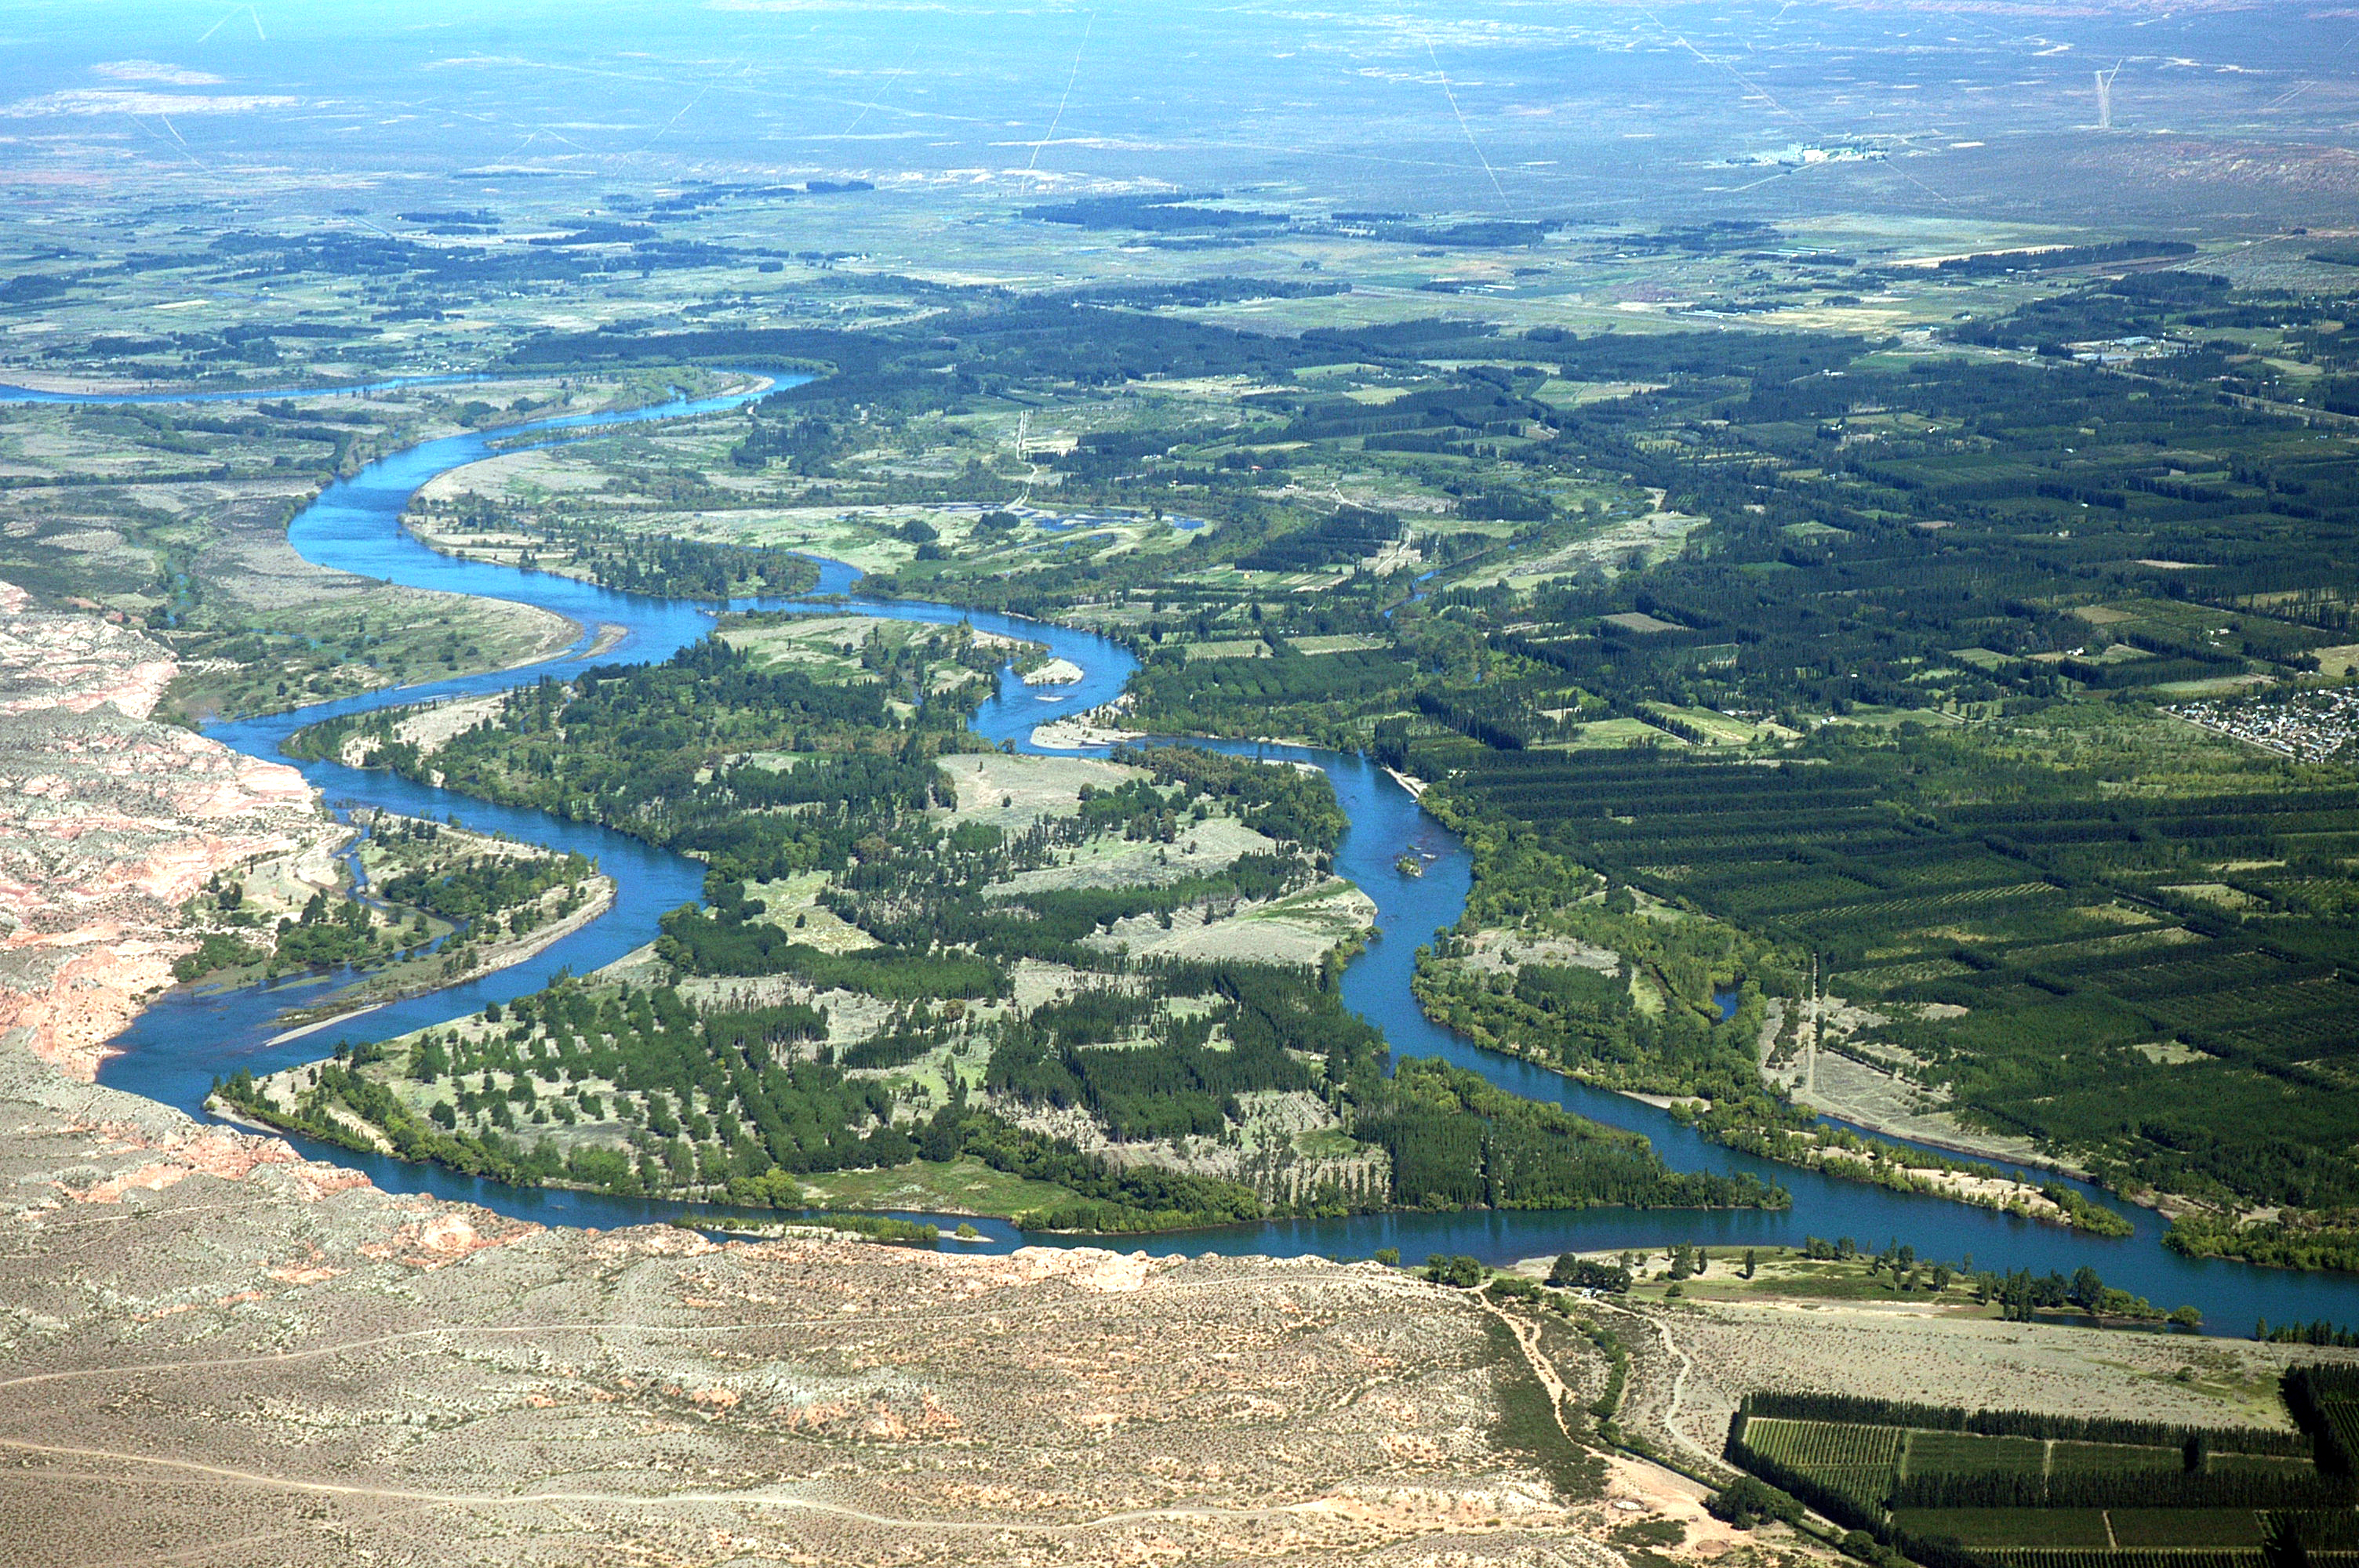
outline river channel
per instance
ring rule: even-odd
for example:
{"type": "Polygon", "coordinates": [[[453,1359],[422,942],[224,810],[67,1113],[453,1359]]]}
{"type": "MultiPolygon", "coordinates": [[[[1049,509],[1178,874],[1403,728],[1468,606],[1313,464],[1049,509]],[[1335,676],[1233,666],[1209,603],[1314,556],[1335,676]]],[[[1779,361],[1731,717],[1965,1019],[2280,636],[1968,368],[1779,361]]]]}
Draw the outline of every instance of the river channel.
{"type": "MultiPolygon", "coordinates": [[[[2212,1333],[2244,1333],[2254,1320],[2359,1322],[2359,1280],[2180,1258],[2159,1246],[2163,1221],[2077,1182],[2082,1192],[2134,1219],[2134,1236],[2106,1240],[1929,1197],[1821,1177],[1711,1145],[1654,1108],[1473,1045],[1424,1018],[1409,989],[1417,948],[1459,918],[1471,881],[1464,847],[1384,772],[1361,756],[1310,749],[1218,741],[1218,749],[1312,762],[1326,771],[1351,821],[1337,867],[1376,901],[1380,931],[1343,973],[1345,1003],[1384,1029],[1397,1055],[1442,1056],[1509,1091],[1647,1135],[1673,1169],[1752,1173],[1792,1191],[1790,1211],[1590,1210],[1397,1214],[1278,1222],[1112,1241],[1153,1253],[1365,1256],[1388,1246],[1411,1260],[1443,1251],[1497,1262],[1567,1249],[1649,1248],[1675,1241],[1798,1247],[1806,1236],[1909,1242],[1921,1255],[1987,1268],[2071,1271],[2082,1263],[2161,1306],[2199,1305],[2212,1333]],[[1412,847],[1434,857],[1423,877],[1402,876],[1394,862],[1412,847]]],[[[620,886],[610,912],[521,966],[390,1005],[304,1038],[272,1045],[283,1011],[315,1000],[340,978],[310,976],[219,992],[180,988],[163,997],[117,1039],[99,1080],[199,1115],[212,1079],[244,1067],[260,1074],[324,1054],[338,1042],[372,1043],[538,990],[560,969],[584,974],[652,939],[660,914],[700,895],[701,866],[621,834],[327,762],[295,762],[335,810],[372,807],[441,819],[594,858],[620,886]]],[[[205,732],[243,752],[279,762],[293,731],[329,717],[425,699],[478,695],[608,662],[662,660],[712,630],[712,607],[600,589],[555,575],[440,557],[401,530],[399,520],[416,489],[440,473],[494,455],[493,438],[468,433],[396,452],[329,488],[289,524],[291,545],[316,564],[408,586],[518,601],[560,612],[586,630],[573,648],[549,662],[214,725],[205,732]],[[622,642],[589,657],[600,627],[622,629],[622,642]]],[[[1136,664],[1122,647],[1087,632],[940,604],[857,600],[853,569],[826,562],[813,596],[891,618],[972,625],[1043,644],[1086,673],[1081,682],[1042,693],[1006,671],[973,721],[979,733],[1031,752],[1035,725],[1115,697],[1136,664]]],[[[297,1139],[307,1153],[363,1171],[387,1191],[430,1193],[537,1222],[603,1227],[692,1215],[719,1222],[732,1211],[563,1191],[516,1188],[297,1139]]],[[[537,438],[552,445],[617,425],[726,410],[760,395],[750,392],[617,414],[562,418],[496,432],[500,450],[537,438]]],[[[1025,1238],[1002,1222],[978,1219],[976,1250],[1089,1243],[1083,1238],[1025,1238]]],[[[39,402],[165,401],[153,394],[134,399],[38,395],[39,402]]],[[[735,608],[774,607],[787,600],[745,600],[735,608]]],[[[36,400],[3,387],[0,400],[36,400]]]]}

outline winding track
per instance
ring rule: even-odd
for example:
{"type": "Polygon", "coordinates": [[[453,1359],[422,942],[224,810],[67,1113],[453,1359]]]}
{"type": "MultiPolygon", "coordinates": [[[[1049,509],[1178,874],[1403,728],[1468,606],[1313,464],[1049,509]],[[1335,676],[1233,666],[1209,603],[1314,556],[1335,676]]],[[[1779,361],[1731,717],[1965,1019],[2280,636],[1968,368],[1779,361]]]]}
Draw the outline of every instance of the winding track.
{"type": "MultiPolygon", "coordinates": [[[[679,1491],[646,1494],[548,1490],[510,1494],[438,1491],[304,1479],[120,1451],[46,1444],[0,1437],[0,1450],[130,1465],[177,1472],[213,1481],[316,1495],[405,1502],[430,1507],[494,1509],[553,1504],[668,1508],[703,1506],[766,1508],[818,1513],[879,1527],[952,1532],[1067,1534],[1161,1519],[1252,1520],[1330,1512],[1332,1506],[1319,1500],[1257,1508],[1185,1507],[1125,1510],[1076,1520],[1034,1521],[1017,1519],[959,1520],[883,1515],[772,1489],[738,1491],[679,1491]]],[[[53,1471],[38,1477],[62,1480],[113,1480],[120,1477],[53,1471]]]]}
{"type": "MultiPolygon", "coordinates": [[[[0,1435],[0,1473],[20,1487],[119,1486],[142,1476],[165,1487],[193,1486],[390,1505],[365,1517],[373,1522],[405,1512],[459,1510],[492,1513],[538,1508],[614,1509],[678,1514],[708,1509],[815,1516],[882,1530],[965,1539],[1017,1537],[1059,1539],[1158,1523],[1236,1525],[1345,1517],[1350,1499],[1324,1493],[1288,1502],[1134,1507],[1059,1519],[994,1514],[965,1518],[881,1512],[811,1494],[827,1481],[726,1488],[684,1487],[641,1490],[532,1485],[514,1491],[372,1483],[95,1444],[0,1435]]],[[[588,1321],[504,1325],[459,1325],[383,1334],[288,1351],[64,1369],[0,1380],[0,1395],[78,1380],[150,1379],[172,1372],[221,1373],[225,1385],[239,1385],[238,1370],[284,1366],[385,1347],[450,1339],[550,1337],[578,1333],[664,1338],[799,1327],[865,1332],[878,1325],[875,1315],[830,1314],[702,1324],[588,1321]]],[[[1424,1307],[1460,1308],[1506,1318],[1536,1375],[1550,1391],[1564,1434],[1563,1400],[1571,1396],[1545,1356],[1526,1342],[1532,1330],[1476,1296],[1437,1292],[1388,1271],[1344,1276],[1324,1268],[1287,1270],[1252,1277],[1148,1283],[1144,1296],[1333,1290],[1341,1283],[1384,1297],[1418,1297],[1424,1307]]],[[[1006,1318],[1018,1309],[1029,1319],[1065,1314],[1102,1314],[1103,1300],[1080,1300],[947,1312],[921,1311],[896,1320],[904,1328],[1006,1318]]],[[[306,1533],[300,1527],[190,1550],[171,1556],[212,1556],[237,1545],[306,1533]]],[[[1557,1518],[1541,1528],[1561,1529],[1571,1521],[1557,1518]]],[[[1343,1400],[1356,1402],[1364,1386],[1343,1400]]]]}
{"type": "MultiPolygon", "coordinates": [[[[30,1374],[0,1381],[0,1393],[26,1387],[82,1379],[296,1363],[403,1343],[469,1336],[514,1336],[570,1334],[712,1335],[832,1326],[864,1329],[873,1325],[867,1316],[849,1320],[840,1312],[804,1317],[777,1317],[719,1324],[654,1324],[618,1322],[609,1319],[504,1325],[460,1325],[397,1332],[300,1349],[245,1356],[124,1364],[30,1374]]],[[[1246,1290],[1334,1286],[1334,1273],[1305,1271],[1245,1279],[1224,1279],[1156,1285],[1142,1293],[1176,1295],[1210,1291],[1230,1296],[1246,1290]]],[[[1006,1317],[1015,1308],[1004,1306],[963,1312],[921,1312],[893,1320],[900,1324],[984,1321],[1006,1317]]],[[[1390,1272],[1353,1281],[1367,1288],[1427,1301],[1430,1299],[1418,1283],[1390,1272]]],[[[1078,1301],[1027,1304],[1022,1309],[1027,1319],[1100,1310],[1094,1302],[1078,1301]]]]}

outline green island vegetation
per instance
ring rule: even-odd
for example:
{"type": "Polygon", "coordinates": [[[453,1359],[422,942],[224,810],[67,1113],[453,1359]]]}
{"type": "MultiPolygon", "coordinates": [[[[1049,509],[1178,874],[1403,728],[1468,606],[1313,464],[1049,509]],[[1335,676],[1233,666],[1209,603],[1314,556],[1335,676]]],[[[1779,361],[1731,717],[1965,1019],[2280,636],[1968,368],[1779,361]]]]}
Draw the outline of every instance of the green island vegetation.
{"type": "MultiPolygon", "coordinates": [[[[2349,1122],[2342,915],[2353,894],[2335,817],[2350,805],[2334,707],[2299,706],[2342,679],[2354,584],[2332,547],[2352,438],[2305,413],[2347,367],[2338,293],[2239,289],[2173,252],[2092,248],[2008,285],[2014,308],[1945,324],[1909,348],[1830,332],[1515,330],[1452,316],[1256,334],[1147,302],[977,300],[913,284],[935,308],[916,325],[551,335],[517,350],[518,369],[769,358],[832,370],[650,452],[616,438],[550,460],[579,483],[541,488],[588,519],[612,483],[648,527],[843,556],[869,570],[865,588],[1060,617],[1124,639],[1142,658],[1124,723],[1355,747],[1433,784],[1426,801],[1473,843],[1478,883],[1465,920],[1420,966],[1419,1000],[1464,1033],[1610,1087],[1682,1098],[1706,1135],[1769,1157],[2118,1235],[2122,1218],[1994,1159],[1942,1156],[1812,1125],[1806,1065],[1837,1053],[1943,1120],[1945,1140],[2061,1158],[2125,1193],[2193,1199],[2182,1248],[2310,1268],[2345,1263],[2359,1170],[2333,1130],[2349,1122]],[[693,447],[720,497],[657,504],[693,447]],[[2252,743],[2288,703],[2310,750],[2252,743]]],[[[1996,266],[1859,272],[1893,289],[1996,287],[1996,266]]]]}
{"type": "Polygon", "coordinates": [[[216,874],[181,913],[199,946],[173,965],[176,979],[217,984],[311,969],[353,970],[354,978],[327,1000],[306,1006],[304,1015],[324,1015],[435,987],[495,966],[516,946],[603,907],[609,886],[588,860],[388,813],[364,814],[349,857],[366,891],[317,886],[300,880],[284,859],[250,866],[244,874],[216,874]]]}
{"type": "Polygon", "coordinates": [[[1931,1568],[2022,1568],[2070,1560],[2077,1568],[2260,1568],[2265,1563],[2306,1562],[2310,1552],[2346,1550],[2359,1536],[2359,1512],[2354,1510],[2353,1438],[2359,1435],[2359,1379],[2349,1367],[2291,1368],[2280,1390],[2298,1428],[2176,1426],[2136,1420],[1947,1408],[1826,1393],[1757,1391],[1745,1395],[1731,1422],[1724,1456],[1755,1477],[1865,1538],[1844,1548],[1880,1562],[1875,1548],[1931,1568]]]}
{"type": "MultiPolygon", "coordinates": [[[[1707,1137],[1827,1173],[2117,1233],[2120,1218],[2012,1166],[2039,1156],[2129,1195],[2188,1199],[2179,1249],[2299,1268],[2349,1268],[2359,1195],[2348,1065],[2352,652],[2352,276],[2330,262],[2232,279],[2181,241],[2078,233],[2048,249],[1961,234],[1954,264],[1910,265],[1897,243],[1832,248],[1796,223],[1509,225],[1095,197],[990,219],[1033,235],[1128,233],[1155,254],[1156,276],[1022,291],[898,276],[828,251],[751,250],[701,206],[645,224],[568,216],[562,235],[457,253],[409,235],[228,233],[208,254],[143,260],[160,289],[249,268],[295,298],[357,286],[378,316],[334,339],[201,309],[164,334],[100,334],[71,279],[40,307],[72,328],[34,352],[124,375],[351,380],[458,346],[500,384],[269,401],[234,412],[12,407],[0,414],[15,523],[0,561],[171,637],[188,659],[179,711],[249,711],[518,657],[520,623],[440,600],[392,608],[380,586],[249,605],[232,573],[327,476],[420,435],[720,391],[756,366],[810,373],[744,408],[593,432],[437,481],[408,522],[444,547],[695,597],[800,583],[805,553],[853,562],[871,590],[1055,617],[1119,638],[1143,660],[1118,722],[1147,730],[1289,737],[1363,751],[1415,779],[1477,857],[1469,914],[1420,963],[1419,1000],[1468,1034],[1607,1087],[1672,1098],[1707,1137]],[[1548,247],[1549,269],[1385,299],[1344,283],[1342,250],[1394,257],[1548,247]],[[647,302],[707,288],[696,308],[554,322],[521,301],[582,286],[647,302]],[[1686,303],[1644,313],[1571,308],[1574,278],[1675,284],[1686,303]],[[1809,1108],[1964,1148],[1952,1157],[1813,1125],[1809,1108]],[[1277,236],[1334,270],[1256,277],[1277,236]],[[226,464],[242,500],[201,514],[187,495],[226,464]],[[756,256],[789,292],[745,294],[756,256]]],[[[1006,652],[891,631],[842,645],[746,622],[688,661],[513,699],[493,723],[451,740],[372,730],[382,762],[479,794],[608,821],[706,859],[740,892],[673,921],[663,962],[836,985],[892,1004],[1026,1005],[977,883],[942,901],[965,933],[916,955],[843,834],[864,793],[899,787],[909,821],[942,758],[969,754],[957,713],[1006,652]],[[647,714],[653,766],[618,744],[559,741],[553,714],[612,703],[647,714]],[[809,938],[843,906],[893,958],[809,938]],[[747,911],[792,882],[802,928],[747,911]]],[[[1073,888],[1023,906],[1069,949],[1256,893],[1283,869],[1230,856],[1210,887],[1073,888]]],[[[873,834],[905,860],[922,834],[873,834]]]]}
{"type": "MultiPolygon", "coordinates": [[[[2117,1186],[2321,1212],[2346,1205],[2359,1178],[2332,1130],[2351,1115],[2332,1049],[2346,1034],[2333,815],[2348,806],[2340,773],[2190,729],[2181,709],[2210,696],[2312,680],[2346,624],[2349,589],[2318,548],[2347,459],[2343,438],[2261,410],[2222,414],[2220,394],[2268,400],[2277,361],[2243,336],[2263,314],[2301,365],[2340,364],[2328,299],[2245,300],[2204,274],[2163,272],[2086,287],[2015,319],[1958,332],[1960,348],[2203,331],[2205,345],[2116,374],[2058,353],[1888,357],[1831,339],[1605,337],[1494,344],[1497,361],[1553,360],[1557,381],[1659,381],[1654,392],[1553,414],[1546,438],[1475,427],[1437,404],[1338,402],[1332,429],[1288,406],[1289,463],[1358,450],[1362,470],[1395,462],[1388,434],[1441,427],[1481,435],[1451,468],[1466,516],[1498,509],[1494,474],[1556,492],[1512,561],[1450,569],[1431,599],[1406,605],[1368,561],[1386,526],[1346,514],[1280,536],[1280,553],[1226,526],[1209,547],[1234,559],[1224,610],[1181,620],[1178,583],[1125,597],[1145,653],[1135,720],[1354,740],[1439,786],[1428,799],[1476,841],[1479,883],[1467,927],[1605,949],[1632,993],[1575,973],[1469,973],[1473,943],[1438,949],[1422,989],[1438,1014],[1614,1086],[1711,1098],[1704,1126],[1734,1143],[1871,1178],[1953,1192],[1995,1170],[1828,1145],[1756,1086],[1758,1047],[1825,1043],[1824,997],[1851,997],[1877,1014],[1851,1044],[1949,1102],[1962,1121],[2070,1153],[2117,1186]],[[1617,555],[1579,481],[1607,461],[1655,499],[1617,555]],[[1237,594],[1322,555],[1333,578],[1312,609],[1237,594]],[[1717,1025],[1710,990],[1743,979],[1759,1008],[1717,1025]]],[[[2208,1250],[2331,1264],[2338,1249],[2281,1246],[2284,1231],[2222,1225],[2201,1232],[2208,1250]]],[[[2118,1217],[2036,1190],[1973,1200],[2045,1202],[2068,1221],[2118,1234],[2118,1217]]],[[[1190,480],[1180,442],[1125,471],[1190,480]]],[[[1102,597],[1129,568],[1117,552],[1086,592],[1102,597]]]]}
{"type": "Polygon", "coordinates": [[[562,513],[545,515],[514,505],[496,507],[469,493],[451,502],[426,501],[411,508],[405,525],[441,553],[575,577],[612,589],[667,597],[710,600],[800,594],[816,586],[820,571],[811,560],[784,550],[645,535],[613,518],[581,522],[562,513]]]}
{"type": "MultiPolygon", "coordinates": [[[[1341,1006],[1338,956],[1365,931],[1364,901],[1330,871],[1345,820],[1322,774],[1182,747],[1125,748],[1105,762],[1015,757],[989,748],[963,726],[985,672],[1006,656],[965,631],[844,615],[733,616],[715,636],[654,667],[598,666],[565,685],[544,680],[464,711],[392,709],[325,722],[290,744],[630,832],[706,860],[705,903],[669,913],[651,952],[471,1018],[217,1092],[245,1115],[513,1182],[564,1183],[628,1195],[800,1208],[809,1179],[890,1172],[860,1186],[897,1206],[1003,1211],[1030,1228],[1131,1232],[1386,1208],[1782,1206],[1788,1195],[1752,1179],[1669,1173],[1643,1139],[1494,1089],[1474,1074],[1416,1060],[1387,1076],[1382,1033],[1341,1006]],[[978,1164],[1009,1182],[970,1183],[978,1164]]],[[[477,885],[449,877],[435,886],[455,903],[477,885]]]]}

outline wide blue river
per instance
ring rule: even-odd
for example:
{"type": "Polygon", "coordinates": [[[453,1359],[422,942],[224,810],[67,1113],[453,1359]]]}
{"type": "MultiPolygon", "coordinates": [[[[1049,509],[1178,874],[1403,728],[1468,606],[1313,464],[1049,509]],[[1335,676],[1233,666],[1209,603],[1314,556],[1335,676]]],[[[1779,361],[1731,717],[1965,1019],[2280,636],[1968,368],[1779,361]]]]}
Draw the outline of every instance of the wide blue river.
{"type": "MultiPolygon", "coordinates": [[[[1922,1255],[1988,1268],[2071,1271],[2082,1263],[2162,1306],[2199,1305],[2212,1333],[2246,1333],[2254,1320],[2359,1322],[2359,1281],[2181,1259],[2158,1245],[2165,1225],[2154,1215],[2074,1184],[2136,1221],[2134,1237],[2102,1240],[1940,1200],[1821,1177],[1712,1146],[1651,1107],[1470,1044],[1423,1017],[1409,989],[1417,948],[1459,918],[1471,881],[1464,848],[1381,770],[1360,756],[1297,748],[1215,742],[1221,749],[1307,761],[1327,772],[1353,824],[1339,850],[1339,870],[1375,899],[1381,930],[1343,974],[1343,1000],[1386,1032],[1397,1055],[1440,1055],[1513,1092],[1645,1134],[1674,1169],[1752,1173],[1794,1193],[1790,1212],[1601,1209],[1391,1215],[1268,1223],[1114,1242],[1150,1252],[1363,1256],[1390,1246],[1412,1260],[1440,1251],[1498,1261],[1572,1249],[1659,1247],[1669,1241],[1798,1246],[1806,1236],[1909,1242],[1922,1255]],[[1395,860],[1412,846],[1437,857],[1421,879],[1399,875],[1395,860]]],[[[305,1038],[272,1046],[281,1011],[316,998],[327,982],[315,978],[212,994],[183,988],[166,995],[118,1039],[100,1081],[200,1114],[211,1080],[245,1066],[258,1074],[323,1054],[334,1043],[378,1041],[540,989],[560,968],[586,973],[653,938],[660,914],[700,895],[701,865],[615,833],[321,762],[298,764],[334,807],[371,806],[440,818],[592,857],[620,883],[614,909],[527,963],[476,981],[396,1003],[305,1038]]],[[[335,715],[433,697],[478,694],[584,668],[596,627],[621,627],[625,638],[594,661],[660,660],[709,633],[710,607],[598,589],[562,577],[442,557],[399,528],[408,498],[432,476],[491,455],[485,437],[464,434],[400,451],[332,486],[289,525],[293,547],[318,564],[408,586],[521,601],[559,612],[586,628],[575,648],[549,663],[217,725],[207,733],[251,755],[284,762],[283,742],[297,729],[335,715]]],[[[1043,695],[1006,673],[973,723],[980,733],[1031,752],[1030,730],[1046,719],[1091,708],[1118,694],[1136,664],[1122,647],[1089,633],[940,604],[861,600],[865,612],[924,622],[959,622],[1038,642],[1087,672],[1082,682],[1043,695]]],[[[679,1217],[683,1205],[497,1185],[432,1168],[307,1143],[307,1152],[364,1171],[386,1190],[429,1192],[538,1222],[607,1227],[679,1217]]],[[[550,421],[498,433],[562,442],[618,424],[713,412],[747,402],[753,394],[550,421]]],[[[1068,1239],[1022,1237],[1004,1223],[979,1219],[981,1250],[1068,1239]]],[[[824,562],[818,596],[850,595],[858,574],[824,562]]],[[[728,1210],[696,1208],[697,1218],[723,1219],[728,1210]]]]}

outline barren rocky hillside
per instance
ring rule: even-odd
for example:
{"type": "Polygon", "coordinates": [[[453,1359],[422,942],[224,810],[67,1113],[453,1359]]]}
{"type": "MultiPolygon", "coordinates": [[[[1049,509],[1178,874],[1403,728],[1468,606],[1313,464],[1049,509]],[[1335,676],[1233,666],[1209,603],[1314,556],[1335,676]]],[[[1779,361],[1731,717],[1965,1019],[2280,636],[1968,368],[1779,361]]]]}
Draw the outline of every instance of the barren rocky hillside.
{"type": "Polygon", "coordinates": [[[1372,1265],[1256,1260],[1152,1260],[1087,1249],[970,1257],[819,1238],[719,1246],[686,1230],[556,1231],[375,1187],[358,1174],[88,1082],[107,1040],[168,977],[180,907],[213,872],[264,858],[313,855],[337,835],[298,775],[147,719],[174,668],[155,643],[95,617],[52,614],[0,591],[0,1561],[31,1565],[124,1562],[576,1561],[959,1563],[1237,1562],[1611,1563],[1609,1489],[1553,1430],[1552,1400],[1580,1400],[1602,1374],[1571,1335],[1515,1332],[1481,1301],[1372,1265]]]}
{"type": "Polygon", "coordinates": [[[720,1246],[683,1230],[547,1230],[427,1199],[384,1195],[350,1172],[302,1162],[279,1141],[195,1125],[176,1112],[60,1076],[15,1047],[0,1047],[0,1506],[9,1563],[47,1565],[194,1555],[224,1562],[567,1561],[944,1563],[1295,1562],[1609,1563],[1604,1498],[1565,1496],[1504,1422],[1545,1398],[1512,1340],[1477,1301],[1374,1266],[1256,1260],[1153,1260],[1088,1249],[973,1258],[822,1239],[720,1246]]]}
{"type": "Polygon", "coordinates": [[[169,983],[171,960],[196,945],[176,930],[181,906],[216,871],[318,849],[342,832],[319,811],[312,791],[293,769],[257,762],[187,730],[147,720],[176,668],[168,652],[147,638],[94,616],[43,611],[16,587],[0,582],[0,1043],[20,1044],[79,1077],[93,1074],[105,1041],[131,1021],[143,998],[169,983]]]}

